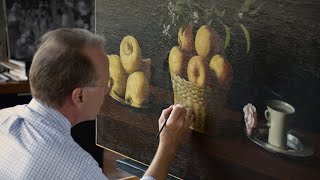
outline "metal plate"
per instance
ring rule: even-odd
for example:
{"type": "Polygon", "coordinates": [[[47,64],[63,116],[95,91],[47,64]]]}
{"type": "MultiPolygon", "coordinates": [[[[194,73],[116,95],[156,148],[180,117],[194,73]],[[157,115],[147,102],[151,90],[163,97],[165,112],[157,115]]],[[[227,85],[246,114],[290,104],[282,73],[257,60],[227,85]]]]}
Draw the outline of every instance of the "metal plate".
{"type": "Polygon", "coordinates": [[[261,147],[269,152],[282,154],[287,156],[298,157],[306,157],[310,156],[314,154],[314,149],[310,142],[309,142],[305,139],[303,135],[293,130],[289,130],[287,137],[287,147],[286,149],[282,149],[269,144],[268,141],[268,128],[256,128],[250,137],[247,133],[248,138],[261,147]]]}
{"type": "Polygon", "coordinates": [[[130,102],[131,101],[127,101],[118,96],[117,94],[112,91],[109,93],[112,98],[121,103],[125,105],[137,108],[143,108],[141,109],[147,108],[151,107],[147,104],[149,103],[142,104],[144,105],[140,105],[130,102]]]}

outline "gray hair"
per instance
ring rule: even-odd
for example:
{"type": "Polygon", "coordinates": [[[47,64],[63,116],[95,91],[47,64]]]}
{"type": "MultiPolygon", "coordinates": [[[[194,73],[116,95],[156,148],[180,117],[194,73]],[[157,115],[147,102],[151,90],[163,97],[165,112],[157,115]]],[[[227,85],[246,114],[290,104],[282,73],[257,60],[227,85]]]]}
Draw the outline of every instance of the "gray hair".
{"type": "Polygon", "coordinates": [[[33,97],[51,107],[57,107],[61,106],[67,96],[77,87],[82,87],[94,83],[98,77],[97,77],[95,68],[89,57],[83,52],[84,48],[92,46],[104,48],[105,42],[104,38],[84,29],[70,28],[61,28],[46,33],[43,36],[39,47],[33,58],[29,73],[31,92],[33,97]]]}

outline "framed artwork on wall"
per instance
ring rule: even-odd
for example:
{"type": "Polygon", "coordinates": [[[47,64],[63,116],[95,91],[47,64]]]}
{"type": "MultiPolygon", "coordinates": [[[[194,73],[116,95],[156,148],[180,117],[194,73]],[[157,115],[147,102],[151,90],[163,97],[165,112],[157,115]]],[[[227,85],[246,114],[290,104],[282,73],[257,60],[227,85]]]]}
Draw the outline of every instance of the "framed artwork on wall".
{"type": "Polygon", "coordinates": [[[6,2],[7,15],[8,33],[8,39],[9,55],[11,59],[26,61],[31,61],[33,54],[36,50],[36,46],[41,36],[46,32],[50,30],[62,27],[75,27],[82,28],[94,31],[94,0],[34,0],[30,1],[14,0],[5,0],[6,2]]]}
{"type": "Polygon", "coordinates": [[[7,28],[6,21],[5,4],[4,0],[1,0],[0,3],[0,61],[4,61],[6,60],[8,56],[7,49],[7,28]]]}

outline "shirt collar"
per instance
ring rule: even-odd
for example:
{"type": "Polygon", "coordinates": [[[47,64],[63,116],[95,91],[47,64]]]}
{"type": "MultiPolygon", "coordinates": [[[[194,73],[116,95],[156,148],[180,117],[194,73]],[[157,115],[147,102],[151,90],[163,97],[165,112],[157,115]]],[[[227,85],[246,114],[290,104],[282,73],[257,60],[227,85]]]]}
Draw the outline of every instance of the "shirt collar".
{"type": "Polygon", "coordinates": [[[29,101],[28,107],[36,112],[42,116],[45,117],[52,119],[53,119],[59,123],[64,129],[69,130],[71,129],[71,124],[69,120],[66,117],[56,110],[48,106],[33,98],[30,102],[29,101]]]}

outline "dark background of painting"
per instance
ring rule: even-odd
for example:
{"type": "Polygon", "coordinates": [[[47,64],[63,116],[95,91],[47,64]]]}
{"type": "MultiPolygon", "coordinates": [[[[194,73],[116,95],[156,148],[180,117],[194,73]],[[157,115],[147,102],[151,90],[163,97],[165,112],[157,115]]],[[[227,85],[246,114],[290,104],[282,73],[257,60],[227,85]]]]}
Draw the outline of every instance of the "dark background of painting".
{"type": "MultiPolygon", "coordinates": [[[[265,1],[259,0],[265,3],[260,13],[250,19],[246,19],[245,24],[251,34],[251,49],[249,53],[245,52],[246,47],[244,35],[241,30],[232,19],[225,21],[232,29],[230,46],[226,52],[227,57],[231,63],[233,68],[234,78],[228,101],[228,108],[241,111],[243,106],[250,102],[256,106],[259,113],[263,113],[266,107],[264,102],[269,99],[280,99],[288,102],[296,108],[296,115],[293,126],[306,130],[320,132],[320,117],[319,113],[320,105],[320,57],[320,26],[318,18],[320,14],[320,2],[316,0],[299,1],[287,0],[275,0],[265,1]]],[[[106,37],[107,41],[106,49],[108,54],[119,54],[119,46],[123,37],[127,35],[133,35],[138,41],[141,47],[143,58],[152,58],[152,84],[164,88],[171,89],[171,84],[166,56],[172,47],[178,45],[176,34],[172,34],[172,40],[164,41],[162,37],[163,26],[159,24],[159,16],[160,12],[156,12],[156,6],[166,1],[148,0],[136,0],[132,1],[120,0],[115,1],[107,0],[96,0],[96,32],[106,37]]],[[[227,1],[219,0],[215,1],[221,8],[230,9],[241,6],[242,1],[231,0],[227,1]]],[[[218,32],[223,33],[223,28],[217,28],[218,32]]]]}

